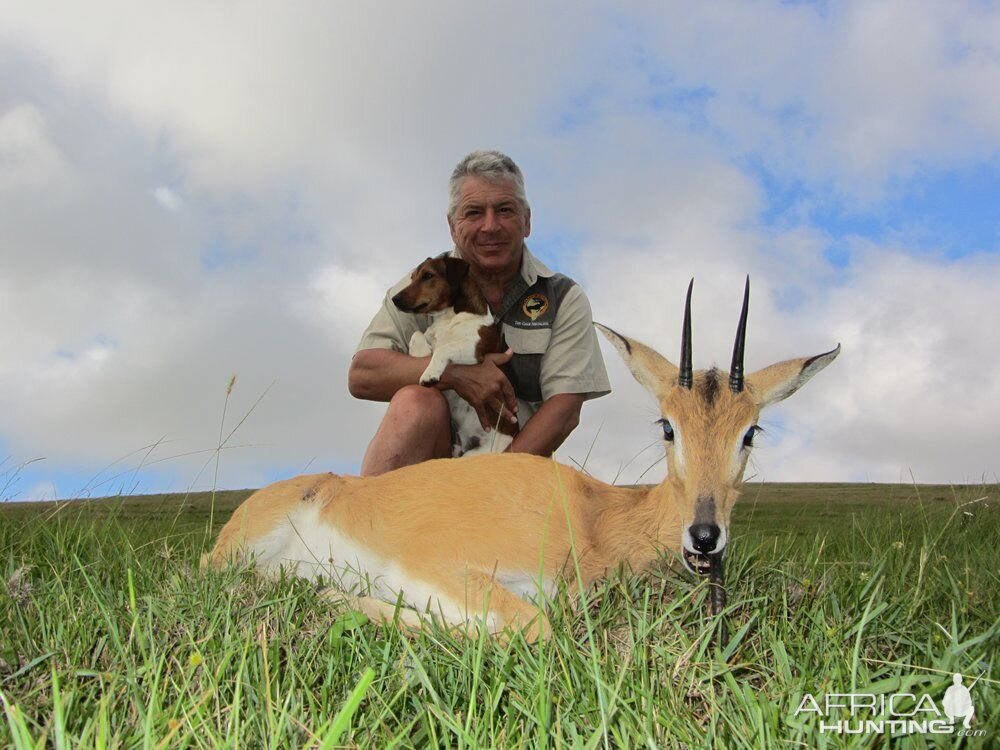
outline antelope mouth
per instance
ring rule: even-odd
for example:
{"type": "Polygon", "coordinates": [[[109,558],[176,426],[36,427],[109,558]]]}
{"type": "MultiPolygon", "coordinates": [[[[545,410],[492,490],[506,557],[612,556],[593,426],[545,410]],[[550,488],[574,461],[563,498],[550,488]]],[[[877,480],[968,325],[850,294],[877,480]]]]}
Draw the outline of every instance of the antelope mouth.
{"type": "Polygon", "coordinates": [[[686,566],[692,573],[701,576],[707,576],[712,575],[721,570],[723,553],[703,554],[692,552],[686,548],[683,548],[683,559],[686,566]]]}

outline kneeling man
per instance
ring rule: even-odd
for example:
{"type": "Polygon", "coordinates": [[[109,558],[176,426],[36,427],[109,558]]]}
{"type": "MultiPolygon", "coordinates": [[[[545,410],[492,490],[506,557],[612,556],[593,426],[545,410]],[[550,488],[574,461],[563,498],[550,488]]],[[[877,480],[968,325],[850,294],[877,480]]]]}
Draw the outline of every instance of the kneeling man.
{"type": "Polygon", "coordinates": [[[448,404],[441,391],[452,389],[475,409],[485,429],[493,427],[501,417],[519,423],[520,430],[507,450],[551,456],[577,425],[583,401],[610,393],[609,382],[594,330],[590,303],[576,282],[543,266],[524,245],[530,233],[530,213],[520,169],[508,156],[496,151],[476,151],[464,158],[451,174],[448,222],[455,247],[451,254],[466,260],[495,317],[501,321],[507,352],[487,355],[481,365],[448,365],[436,386],[426,387],[416,384],[431,358],[410,356],[407,347],[413,332],[426,330],[431,321],[428,315],[404,313],[394,305],[391,298],[410,283],[409,275],[390,289],[360,343],[351,364],[348,379],[350,393],[357,398],[389,402],[388,410],[367,450],[362,465],[361,475],[373,475],[422,461],[451,455],[452,438],[448,404]]]}

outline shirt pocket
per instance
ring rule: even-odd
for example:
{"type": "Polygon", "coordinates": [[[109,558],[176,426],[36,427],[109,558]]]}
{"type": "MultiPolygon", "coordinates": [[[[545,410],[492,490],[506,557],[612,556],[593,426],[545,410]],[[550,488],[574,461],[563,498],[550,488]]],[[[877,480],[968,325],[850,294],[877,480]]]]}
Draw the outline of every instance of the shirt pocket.
{"type": "Polygon", "coordinates": [[[547,351],[552,333],[551,328],[523,329],[504,324],[503,331],[506,343],[513,351],[514,355],[504,369],[517,397],[522,400],[535,404],[542,402],[541,366],[543,355],[547,351]]]}
{"type": "Polygon", "coordinates": [[[511,348],[516,355],[541,355],[547,351],[552,333],[551,328],[522,329],[503,324],[503,335],[507,346],[511,348]]]}

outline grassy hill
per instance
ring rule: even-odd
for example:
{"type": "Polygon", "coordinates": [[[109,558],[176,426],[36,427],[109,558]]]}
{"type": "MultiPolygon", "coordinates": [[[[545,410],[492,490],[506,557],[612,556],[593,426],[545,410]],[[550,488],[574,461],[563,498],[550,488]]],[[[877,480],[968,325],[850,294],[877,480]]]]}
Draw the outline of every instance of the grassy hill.
{"type": "MultiPolygon", "coordinates": [[[[1000,488],[994,485],[964,487],[812,484],[748,484],[734,514],[728,566],[730,642],[714,643],[704,583],[666,565],[648,576],[616,575],[585,599],[564,593],[553,605],[554,638],[550,643],[471,641],[435,627],[413,639],[334,606],[305,581],[266,581],[245,570],[202,573],[196,563],[219,527],[249,491],[111,498],[63,503],[0,504],[0,747],[328,747],[350,745],[378,747],[873,747],[889,737],[821,733],[817,716],[795,712],[806,693],[924,694],[939,703],[955,671],[980,679],[973,689],[978,737],[944,736],[942,746],[990,747],[1000,738],[997,663],[1000,641],[1000,488]]],[[[934,737],[919,734],[893,740],[893,747],[934,747],[934,737]]]]}

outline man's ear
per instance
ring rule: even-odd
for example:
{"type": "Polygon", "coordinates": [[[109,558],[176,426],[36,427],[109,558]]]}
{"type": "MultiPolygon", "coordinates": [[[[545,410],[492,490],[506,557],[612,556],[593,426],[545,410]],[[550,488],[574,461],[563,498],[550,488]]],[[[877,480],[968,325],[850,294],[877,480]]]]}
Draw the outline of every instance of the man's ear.
{"type": "Polygon", "coordinates": [[[611,342],[622,357],[636,380],[657,400],[664,391],[676,384],[678,368],[661,355],[646,345],[622,335],[607,327],[595,322],[595,327],[611,342]]]}
{"type": "Polygon", "coordinates": [[[746,380],[753,399],[761,409],[789,397],[837,357],[840,352],[840,344],[835,349],[820,355],[783,361],[765,368],[747,376],[746,380]]]}

